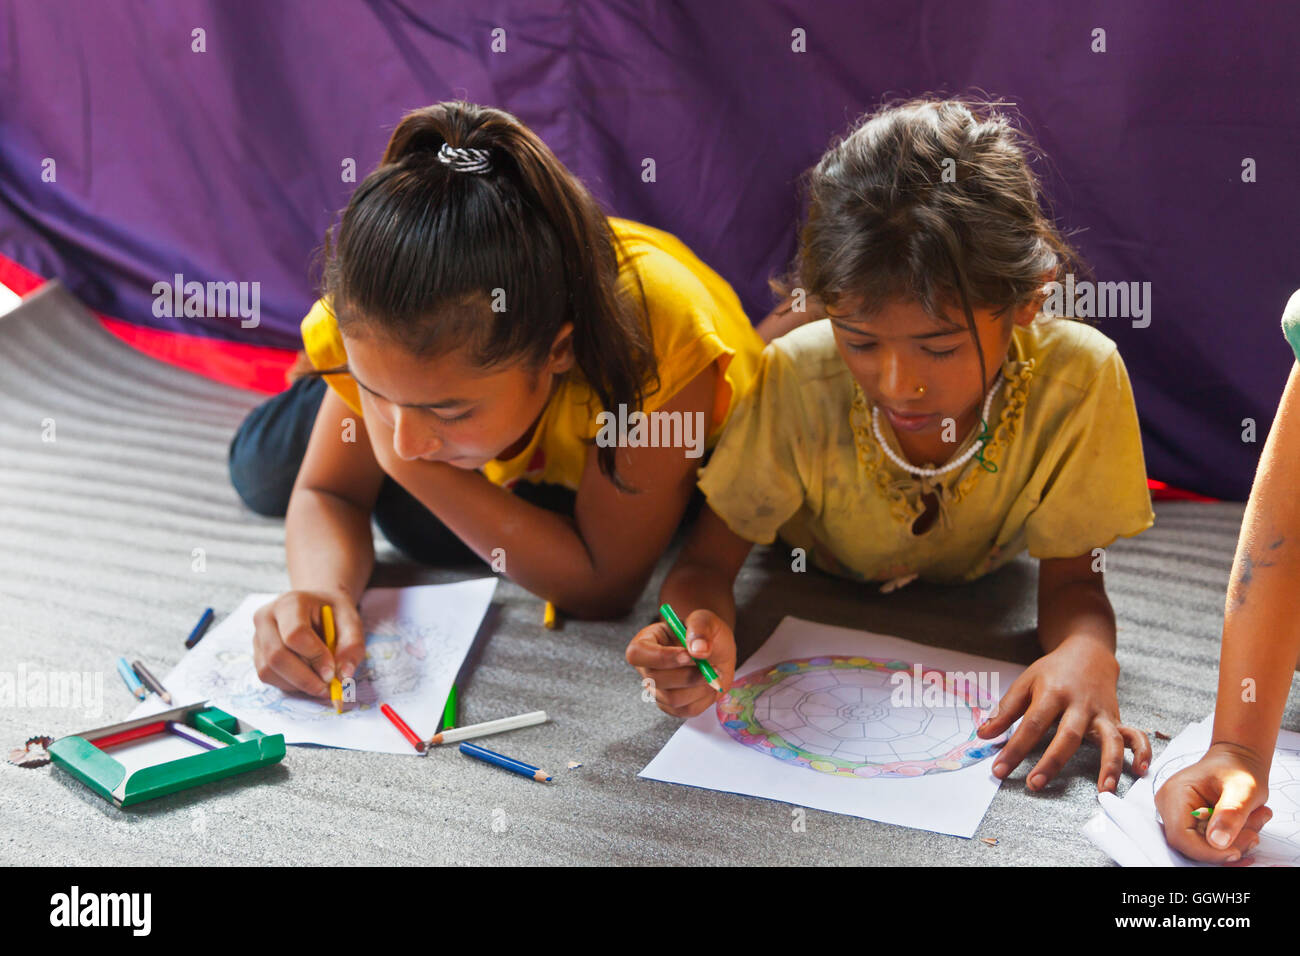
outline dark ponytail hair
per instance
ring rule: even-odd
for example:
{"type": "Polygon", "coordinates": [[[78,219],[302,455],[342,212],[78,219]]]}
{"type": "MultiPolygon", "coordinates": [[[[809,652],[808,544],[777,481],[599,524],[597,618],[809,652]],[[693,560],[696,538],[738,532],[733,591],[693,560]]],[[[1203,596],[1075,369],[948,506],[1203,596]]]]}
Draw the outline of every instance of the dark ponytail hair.
{"type": "MultiPolygon", "coordinates": [[[[576,367],[605,409],[641,407],[645,394],[659,386],[648,324],[620,285],[617,241],[598,202],[534,133],[506,111],[453,100],[405,114],[392,135],[379,166],[357,186],[338,226],[327,233],[322,291],[343,331],[355,334],[377,330],[417,356],[433,357],[466,346],[479,368],[517,362],[539,369],[565,321],[572,321],[576,367]],[[488,169],[481,173],[456,170],[438,159],[442,146],[487,152],[488,169]],[[503,290],[505,311],[492,311],[495,290],[503,290]]],[[[623,489],[615,469],[615,447],[598,448],[600,470],[623,489]]]]}
{"type": "Polygon", "coordinates": [[[991,103],[968,98],[938,100],[922,98],[887,106],[861,120],[845,137],[833,145],[805,178],[809,212],[792,277],[772,283],[781,292],[801,284],[809,297],[829,306],[846,297],[861,298],[866,316],[897,299],[918,302],[931,316],[946,322],[945,308],[957,305],[965,315],[983,367],[984,355],[975,331],[974,308],[987,308],[1001,314],[1035,300],[1046,275],[1059,282],[1066,272],[1082,268],[1079,258],[1043,211],[1040,184],[1029,163],[1038,153],[1030,141],[991,103]]]}

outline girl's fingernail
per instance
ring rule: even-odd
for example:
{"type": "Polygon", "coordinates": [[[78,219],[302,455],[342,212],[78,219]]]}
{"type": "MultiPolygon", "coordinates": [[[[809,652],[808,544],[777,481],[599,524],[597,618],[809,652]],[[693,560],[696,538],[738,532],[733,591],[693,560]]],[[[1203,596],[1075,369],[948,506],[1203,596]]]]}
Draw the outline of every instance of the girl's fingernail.
{"type": "Polygon", "coordinates": [[[328,665],[321,667],[319,674],[324,682],[329,683],[333,678],[333,668],[328,665]]]}
{"type": "Polygon", "coordinates": [[[697,655],[705,653],[707,649],[707,645],[703,640],[695,639],[690,642],[690,649],[692,653],[697,655]]]}
{"type": "Polygon", "coordinates": [[[1228,833],[1222,829],[1217,829],[1210,832],[1208,839],[1214,845],[1220,848],[1225,848],[1230,842],[1228,833]]]}
{"type": "Polygon", "coordinates": [[[677,661],[679,665],[686,665],[693,659],[687,654],[683,652],[677,655],[677,661]]]}
{"type": "Polygon", "coordinates": [[[1031,786],[1035,789],[1041,788],[1046,782],[1046,776],[1039,774],[1033,777],[1030,782],[1031,786]]]}
{"type": "Polygon", "coordinates": [[[1108,776],[1104,782],[1104,790],[1111,791],[1115,789],[1116,783],[1114,776],[1108,776]]]}
{"type": "Polygon", "coordinates": [[[1006,769],[1004,764],[996,764],[993,769],[994,776],[1001,778],[1004,774],[1006,769]]]}
{"type": "Polygon", "coordinates": [[[986,718],[986,722],[994,719],[997,717],[999,710],[999,705],[995,704],[988,714],[986,718]]]}

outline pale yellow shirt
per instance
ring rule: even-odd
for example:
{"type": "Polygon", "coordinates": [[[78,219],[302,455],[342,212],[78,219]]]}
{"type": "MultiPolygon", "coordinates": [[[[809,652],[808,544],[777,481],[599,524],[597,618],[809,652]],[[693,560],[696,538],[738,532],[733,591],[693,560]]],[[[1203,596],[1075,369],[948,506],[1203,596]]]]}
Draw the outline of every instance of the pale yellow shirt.
{"type": "MultiPolygon", "coordinates": [[[[810,562],[829,572],[856,579],[886,581],[915,574],[926,580],[955,582],[985,575],[1026,550],[1038,559],[1077,557],[1148,529],[1153,522],[1137,416],[1127,373],[1113,341],[1083,322],[1039,317],[1030,327],[1015,327],[1003,371],[1005,380],[989,411],[992,437],[982,456],[999,470],[990,474],[975,460],[938,479],[949,521],[937,521],[921,536],[910,530],[923,509],[918,483],[886,457],[872,433],[870,404],[839,355],[828,319],[810,323],[769,344],[762,354],[756,386],[738,405],[698,482],[711,507],[741,538],[767,545],[778,535],[792,547],[803,548],[810,562]]],[[[902,457],[888,418],[881,417],[881,434],[902,457]]]]}
{"type": "MultiPolygon", "coordinates": [[[[751,386],[763,346],[732,287],[672,234],[630,221],[612,218],[608,221],[618,242],[620,290],[639,306],[643,293],[657,367],[658,387],[645,396],[642,411],[650,412],[667,403],[678,391],[712,364],[717,366],[711,427],[703,445],[713,447],[738,397],[751,386]]],[[[602,410],[596,395],[577,370],[566,376],[546,404],[528,445],[510,460],[490,460],[481,470],[492,483],[509,488],[517,481],[558,484],[577,491],[599,427],[597,417],[602,410]]],[[[316,369],[342,367],[348,359],[335,317],[323,300],[316,303],[301,325],[305,350],[316,369]]],[[[349,374],[331,375],[326,381],[355,413],[362,414],[357,385],[349,374]]]]}

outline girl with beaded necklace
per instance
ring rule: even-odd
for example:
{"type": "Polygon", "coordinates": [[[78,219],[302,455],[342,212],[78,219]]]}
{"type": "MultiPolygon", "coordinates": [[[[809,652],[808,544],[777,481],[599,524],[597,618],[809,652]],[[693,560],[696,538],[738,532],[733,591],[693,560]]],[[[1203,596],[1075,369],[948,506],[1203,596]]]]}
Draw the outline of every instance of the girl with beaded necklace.
{"type": "Polygon", "coordinates": [[[654,684],[660,709],[676,716],[694,716],[717,700],[690,658],[708,658],[727,690],[736,667],[734,579],[753,545],[781,538],[824,571],[894,589],[914,580],[961,583],[989,574],[1026,550],[1039,561],[1039,638],[1044,654],[1011,686],[979,732],[989,739],[1024,718],[994,763],[994,775],[1007,777],[1055,723],[1059,730],[1027,776],[1030,790],[1042,790],[1086,739],[1101,747],[1098,791],[1115,791],[1129,747],[1135,773],[1144,773],[1152,755],[1146,734],[1119,722],[1115,617],[1103,585],[1101,551],[1119,537],[1139,534],[1153,523],[1136,411],[1127,375],[1113,341],[1086,324],[1040,315],[1046,284],[1075,270],[1076,256],[1042,210],[1026,138],[988,104],[915,99],[868,117],[828,151],[809,175],[809,212],[787,305],[759,329],[769,339],[773,323],[789,323],[805,297],[810,320],[769,343],[762,356],[756,385],[737,407],[698,483],[708,502],[660,593],[686,621],[689,657],[662,623],[643,628],[629,644],[626,659],[654,684]]]}

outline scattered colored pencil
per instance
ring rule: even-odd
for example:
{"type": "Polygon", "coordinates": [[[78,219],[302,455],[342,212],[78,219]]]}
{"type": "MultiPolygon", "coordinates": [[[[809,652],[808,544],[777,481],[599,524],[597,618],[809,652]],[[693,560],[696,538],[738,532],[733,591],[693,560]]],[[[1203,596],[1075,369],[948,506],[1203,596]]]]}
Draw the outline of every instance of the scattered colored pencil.
{"type": "Polygon", "coordinates": [[[172,703],[172,697],[141,661],[137,660],[132,663],[132,668],[137,675],[150,691],[156,694],[168,704],[172,703]]]}
{"type": "MultiPolygon", "coordinates": [[[[690,653],[687,643],[686,631],[682,623],[668,603],[661,605],[660,612],[672,632],[684,648],[690,653]]],[[[721,691],[721,685],[714,667],[705,659],[697,659],[695,663],[708,684],[716,691],[721,691]]]]}
{"type": "Polygon", "coordinates": [[[557,610],[552,602],[547,601],[545,606],[544,615],[544,627],[548,629],[556,629],[558,622],[557,610]]]}
{"type": "Polygon", "coordinates": [[[451,687],[445,706],[442,721],[442,730],[445,731],[455,727],[457,719],[457,689],[454,683],[451,687]]]}
{"type": "MultiPolygon", "coordinates": [[[[324,605],[321,609],[322,623],[327,648],[333,656],[336,642],[335,624],[331,605],[324,605]]],[[[330,697],[337,714],[341,714],[343,707],[341,682],[336,673],[329,683],[330,697]]]]}
{"type": "Polygon", "coordinates": [[[459,747],[461,753],[473,758],[499,767],[522,776],[529,777],[539,782],[551,782],[552,776],[539,768],[489,750],[468,742],[462,742],[459,747]]]}
{"type": "Polygon", "coordinates": [[[124,657],[119,657],[117,664],[117,670],[122,677],[129,691],[140,700],[144,700],[148,694],[146,689],[124,657]]]}
{"type": "Polygon", "coordinates": [[[209,607],[205,609],[198,622],[193,629],[185,642],[185,647],[191,650],[205,634],[213,619],[213,609],[209,607]]]}
{"type": "Polygon", "coordinates": [[[429,741],[430,745],[446,744],[507,731],[546,722],[548,717],[545,711],[538,711],[443,731],[433,736],[429,741]]]}
{"type": "Polygon", "coordinates": [[[191,727],[175,721],[168,721],[166,725],[168,731],[174,735],[185,739],[202,747],[206,750],[213,750],[222,745],[217,741],[191,727]]]}
{"type": "Polygon", "coordinates": [[[383,703],[381,707],[381,711],[417,751],[423,754],[427,748],[426,744],[387,703],[383,703]]]}

